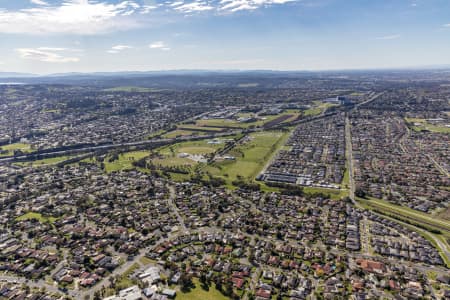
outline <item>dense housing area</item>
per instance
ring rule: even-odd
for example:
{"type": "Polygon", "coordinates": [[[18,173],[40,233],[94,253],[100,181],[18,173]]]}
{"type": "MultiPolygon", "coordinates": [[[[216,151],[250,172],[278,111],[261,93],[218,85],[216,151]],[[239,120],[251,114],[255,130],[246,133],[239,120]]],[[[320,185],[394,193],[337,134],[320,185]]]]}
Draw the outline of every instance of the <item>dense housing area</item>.
{"type": "Polygon", "coordinates": [[[381,73],[343,74],[238,75],[216,78],[175,77],[170,80],[180,85],[152,86],[157,77],[137,80],[141,86],[122,87],[103,78],[95,84],[50,84],[0,85],[0,299],[107,299],[111,300],[166,299],[445,299],[450,298],[450,183],[449,172],[450,84],[446,73],[381,73]],[[220,87],[210,83],[220,81],[220,87]]]}

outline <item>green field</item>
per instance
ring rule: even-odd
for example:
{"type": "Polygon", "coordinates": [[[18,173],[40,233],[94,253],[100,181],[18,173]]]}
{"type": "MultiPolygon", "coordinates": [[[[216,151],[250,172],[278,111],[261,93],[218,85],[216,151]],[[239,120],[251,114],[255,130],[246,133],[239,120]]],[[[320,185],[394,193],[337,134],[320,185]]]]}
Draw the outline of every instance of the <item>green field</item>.
{"type": "Polygon", "coordinates": [[[31,220],[33,219],[38,221],[41,223],[48,223],[46,222],[52,223],[57,220],[57,218],[51,217],[46,217],[42,216],[40,213],[31,212],[29,212],[25,214],[17,218],[16,217],[16,221],[22,221],[31,220]]]}
{"type": "MultiPolygon", "coordinates": [[[[175,156],[180,153],[199,154],[207,154],[216,152],[220,148],[224,147],[225,141],[220,144],[208,144],[208,140],[201,140],[199,141],[192,141],[184,142],[164,147],[159,149],[158,153],[165,155],[171,155],[175,154],[175,156]]],[[[222,138],[218,140],[223,140],[222,138]]]]}
{"type": "Polygon", "coordinates": [[[198,163],[188,158],[182,158],[178,156],[182,153],[187,153],[193,155],[211,155],[221,148],[225,146],[224,142],[220,144],[208,144],[208,140],[202,140],[200,141],[194,141],[184,142],[168,146],[163,147],[157,150],[157,153],[161,155],[161,158],[156,158],[152,159],[152,163],[166,167],[167,166],[193,166],[198,163]]]}
{"type": "Polygon", "coordinates": [[[281,145],[283,145],[285,140],[288,136],[289,132],[273,131],[250,133],[250,139],[242,144],[237,146],[228,152],[227,154],[237,158],[233,161],[216,162],[205,167],[204,171],[208,172],[214,176],[223,178],[227,183],[227,185],[231,186],[231,182],[239,178],[238,176],[248,181],[253,181],[270,159],[276,152],[281,145]]]}
{"type": "Polygon", "coordinates": [[[71,158],[71,156],[57,156],[59,157],[47,158],[39,160],[32,161],[26,162],[21,162],[13,163],[16,165],[25,167],[26,166],[31,166],[35,167],[39,166],[52,165],[57,164],[61,162],[65,161],[71,158]]]}
{"type": "Polygon", "coordinates": [[[303,187],[304,192],[308,194],[316,194],[320,193],[328,195],[331,199],[338,200],[348,196],[348,190],[346,189],[340,189],[342,190],[325,188],[315,187],[303,187]]]}
{"type": "MultiPolygon", "coordinates": [[[[178,126],[178,130],[187,131],[195,131],[214,132],[221,132],[225,130],[221,127],[205,127],[202,125],[191,124],[187,125],[183,124],[178,126]]],[[[212,124],[211,126],[213,126],[212,124]]]]}
{"type": "Polygon", "coordinates": [[[328,103],[324,103],[320,101],[314,101],[314,105],[310,108],[304,111],[304,116],[315,116],[320,114],[330,107],[337,106],[337,104],[328,103]]]}
{"type": "Polygon", "coordinates": [[[133,152],[128,152],[119,154],[119,159],[116,160],[111,162],[108,162],[109,157],[106,157],[105,161],[104,162],[106,172],[109,173],[116,171],[127,170],[132,169],[134,168],[133,163],[133,162],[143,158],[151,154],[147,151],[131,151],[133,152]]]}
{"type": "Polygon", "coordinates": [[[405,121],[411,124],[411,126],[412,130],[417,131],[427,130],[431,132],[442,133],[450,133],[450,127],[446,127],[445,125],[436,125],[428,123],[426,119],[414,118],[405,118],[405,121]],[[415,123],[419,124],[421,125],[415,125],[415,123]]]}
{"type": "Polygon", "coordinates": [[[342,180],[341,184],[341,188],[346,188],[346,190],[349,186],[349,179],[350,181],[349,174],[350,176],[349,171],[349,170],[347,167],[344,172],[343,180],[342,180]]]}
{"type": "Polygon", "coordinates": [[[8,152],[6,153],[0,153],[0,156],[10,156],[14,154],[14,150],[20,150],[25,153],[29,153],[32,152],[31,145],[23,143],[14,143],[8,145],[0,146],[0,150],[3,150],[8,152]]]}
{"type": "Polygon", "coordinates": [[[171,131],[163,135],[164,138],[173,138],[185,136],[196,135],[201,135],[205,133],[195,131],[181,130],[173,130],[175,131],[171,131]]]}
{"type": "Polygon", "coordinates": [[[155,158],[150,161],[155,165],[159,165],[163,167],[167,167],[186,166],[193,166],[198,163],[190,159],[186,158],[182,158],[174,156],[166,156],[163,158],[155,158]]]}
{"type": "Polygon", "coordinates": [[[216,289],[214,285],[210,287],[208,291],[205,290],[200,287],[200,283],[197,279],[193,279],[194,285],[195,283],[195,288],[190,291],[191,292],[185,293],[180,292],[182,291],[177,291],[177,295],[175,299],[178,300],[228,300],[229,298],[225,296],[219,291],[216,289]]]}

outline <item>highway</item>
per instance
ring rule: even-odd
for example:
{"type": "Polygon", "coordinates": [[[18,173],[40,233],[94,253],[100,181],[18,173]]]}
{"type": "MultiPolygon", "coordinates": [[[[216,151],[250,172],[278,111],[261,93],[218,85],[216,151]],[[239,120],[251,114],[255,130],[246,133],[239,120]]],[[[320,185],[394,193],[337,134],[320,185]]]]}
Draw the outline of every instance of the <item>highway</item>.
{"type": "Polygon", "coordinates": [[[123,148],[127,148],[141,146],[157,146],[177,143],[182,142],[218,138],[248,132],[254,132],[262,129],[245,129],[237,130],[220,133],[216,133],[211,135],[197,136],[188,136],[175,138],[155,139],[140,141],[126,143],[102,145],[96,146],[91,146],[78,149],[74,149],[58,151],[53,151],[49,148],[46,153],[32,153],[20,156],[3,158],[0,159],[0,164],[3,163],[32,160],[37,158],[41,159],[49,157],[53,157],[77,154],[86,152],[105,151],[123,148]]]}

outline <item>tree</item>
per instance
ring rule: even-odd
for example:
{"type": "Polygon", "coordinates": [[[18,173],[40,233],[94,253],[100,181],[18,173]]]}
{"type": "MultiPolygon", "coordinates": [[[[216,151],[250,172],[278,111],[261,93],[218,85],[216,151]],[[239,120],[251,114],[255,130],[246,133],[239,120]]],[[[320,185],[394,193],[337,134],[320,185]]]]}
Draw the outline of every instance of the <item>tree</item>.
{"type": "Polygon", "coordinates": [[[187,275],[184,271],[180,276],[180,280],[181,290],[183,293],[189,292],[194,285],[192,279],[192,275],[188,274],[187,275]]]}
{"type": "Polygon", "coordinates": [[[362,188],[358,187],[355,191],[355,194],[357,197],[364,198],[366,197],[366,193],[362,188]]]}
{"type": "Polygon", "coordinates": [[[215,282],[216,288],[218,291],[222,291],[222,279],[223,281],[222,275],[218,275],[215,279],[215,282]]]}

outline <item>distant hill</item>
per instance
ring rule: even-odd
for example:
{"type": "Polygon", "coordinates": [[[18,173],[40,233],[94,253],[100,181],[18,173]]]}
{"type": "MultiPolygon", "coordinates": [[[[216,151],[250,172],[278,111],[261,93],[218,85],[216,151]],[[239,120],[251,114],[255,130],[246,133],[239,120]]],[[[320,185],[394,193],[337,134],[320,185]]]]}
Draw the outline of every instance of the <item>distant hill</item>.
{"type": "Polygon", "coordinates": [[[95,86],[106,89],[116,87],[129,87],[159,89],[167,89],[180,88],[184,89],[211,88],[295,88],[308,86],[308,80],[315,79],[322,81],[332,81],[337,79],[349,82],[354,81],[363,81],[384,80],[400,76],[409,78],[416,81],[427,80],[450,80],[450,70],[442,65],[442,68],[418,69],[364,70],[322,71],[282,71],[260,70],[181,70],[140,72],[130,71],[121,72],[67,73],[59,73],[47,75],[38,75],[26,73],[0,72],[1,84],[13,83],[32,84],[53,84],[95,86]]]}
{"type": "Polygon", "coordinates": [[[11,72],[0,72],[0,78],[22,78],[37,77],[38,75],[33,74],[29,73],[25,73],[11,72]]]}

